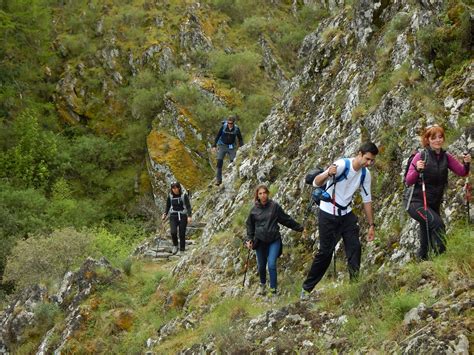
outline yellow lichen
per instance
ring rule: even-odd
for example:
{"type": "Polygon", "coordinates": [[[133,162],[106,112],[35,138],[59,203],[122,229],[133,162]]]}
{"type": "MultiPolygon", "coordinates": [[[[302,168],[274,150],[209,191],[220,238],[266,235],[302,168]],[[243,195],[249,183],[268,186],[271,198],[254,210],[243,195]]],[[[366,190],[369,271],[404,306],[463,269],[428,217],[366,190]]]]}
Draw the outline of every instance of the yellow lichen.
{"type": "Polygon", "coordinates": [[[150,157],[152,160],[160,164],[165,165],[169,168],[177,179],[188,189],[194,189],[203,185],[207,180],[202,170],[203,167],[198,165],[196,156],[193,160],[193,158],[184,145],[179,139],[161,131],[152,130],[147,138],[147,144],[150,157]]]}

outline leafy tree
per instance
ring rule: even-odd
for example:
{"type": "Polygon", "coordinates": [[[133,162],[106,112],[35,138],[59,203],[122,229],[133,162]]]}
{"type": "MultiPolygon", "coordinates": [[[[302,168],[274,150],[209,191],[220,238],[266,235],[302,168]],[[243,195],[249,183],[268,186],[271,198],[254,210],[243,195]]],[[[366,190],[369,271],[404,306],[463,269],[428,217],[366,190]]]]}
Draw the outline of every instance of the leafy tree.
{"type": "Polygon", "coordinates": [[[246,94],[248,94],[252,92],[258,82],[258,78],[262,76],[260,70],[261,56],[251,51],[244,51],[244,52],[232,54],[226,54],[223,52],[214,52],[212,58],[212,65],[211,69],[214,74],[221,79],[228,81],[230,84],[246,94]]]}
{"type": "Polygon", "coordinates": [[[35,104],[40,105],[47,101],[53,88],[46,79],[48,68],[53,68],[57,59],[56,54],[49,48],[52,41],[51,30],[51,8],[48,0],[5,0],[0,3],[0,31],[2,35],[0,39],[0,57],[2,61],[0,68],[0,117],[11,117],[21,107],[30,107],[35,104]]]}
{"type": "Polygon", "coordinates": [[[47,187],[48,185],[51,172],[58,163],[56,158],[57,150],[56,141],[54,135],[49,132],[42,130],[39,125],[36,113],[30,110],[26,110],[19,115],[14,121],[12,126],[14,145],[4,154],[0,155],[1,176],[12,181],[15,185],[28,188],[30,187],[41,188],[47,187]]]}
{"type": "Polygon", "coordinates": [[[8,257],[4,275],[4,280],[15,282],[16,286],[22,288],[40,282],[59,282],[63,275],[68,271],[75,267],[79,266],[87,255],[91,241],[90,235],[82,233],[70,228],[54,231],[51,235],[47,236],[41,235],[35,235],[25,240],[18,241],[8,257]]]}

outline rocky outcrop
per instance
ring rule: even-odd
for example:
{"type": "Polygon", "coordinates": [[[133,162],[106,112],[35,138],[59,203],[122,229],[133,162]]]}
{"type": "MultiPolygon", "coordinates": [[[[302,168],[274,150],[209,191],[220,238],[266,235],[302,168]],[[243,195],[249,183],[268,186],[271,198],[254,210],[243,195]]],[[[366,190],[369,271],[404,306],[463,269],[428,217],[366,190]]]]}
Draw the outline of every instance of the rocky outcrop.
{"type": "Polygon", "coordinates": [[[148,168],[151,179],[156,204],[163,211],[165,199],[168,195],[170,184],[175,181],[179,181],[185,189],[195,191],[198,187],[202,187],[205,182],[210,175],[210,166],[207,147],[202,133],[185,109],[181,109],[170,99],[165,102],[166,109],[159,114],[154,122],[154,127],[147,137],[148,157],[148,168]]]}
{"type": "MultiPolygon", "coordinates": [[[[304,183],[304,174],[315,166],[324,166],[339,157],[354,155],[362,140],[371,139],[384,151],[380,163],[381,168],[372,168],[373,180],[374,207],[378,229],[388,234],[394,224],[400,225],[400,231],[390,236],[386,244],[364,244],[364,263],[378,265],[382,268],[398,267],[413,259],[418,248],[417,224],[404,214],[401,205],[402,175],[406,157],[418,146],[418,132],[422,126],[443,118],[427,113],[422,117],[409,116],[413,112],[425,112],[416,95],[412,95],[415,87],[422,82],[429,84],[448,110],[453,109],[449,116],[450,125],[457,127],[461,124],[458,119],[463,106],[472,104],[471,98],[463,91],[457,93],[461,96],[455,99],[449,89],[430,81],[430,67],[419,61],[417,43],[409,39],[426,20],[433,16],[432,8],[413,6],[403,2],[398,3],[358,1],[352,21],[345,12],[324,21],[316,31],[306,37],[300,51],[300,58],[305,61],[301,72],[290,82],[281,103],[275,107],[257,130],[251,141],[239,151],[236,163],[229,166],[221,188],[203,196],[201,207],[194,215],[207,223],[201,238],[201,244],[187,262],[179,262],[173,272],[179,277],[193,272],[195,265],[206,270],[203,275],[212,273],[218,283],[225,284],[228,279],[226,273],[243,276],[244,259],[239,249],[245,233],[243,226],[235,228],[235,219],[245,219],[245,212],[250,208],[253,189],[260,182],[272,185],[273,196],[289,214],[301,221],[309,196],[309,190],[304,183]],[[382,68],[377,57],[367,53],[367,45],[370,41],[377,46],[384,46],[384,36],[375,32],[398,15],[408,24],[400,28],[382,68]],[[229,230],[233,230],[224,241],[215,246],[214,237],[224,235],[229,230]],[[406,78],[399,81],[400,74],[406,78]],[[392,148],[391,156],[386,152],[392,148]]],[[[252,345],[246,344],[252,350],[263,351],[271,348],[276,329],[283,327],[277,320],[277,325],[252,345]]],[[[450,341],[443,339],[440,332],[435,336],[445,350],[465,346],[465,332],[458,332],[450,341]]],[[[293,273],[304,272],[308,266],[293,262],[302,255],[287,255],[280,261],[283,274],[290,265],[293,273]]],[[[327,347],[346,352],[352,347],[346,339],[333,339],[327,341],[327,347]]],[[[473,142],[472,133],[458,137],[447,149],[457,154],[466,140],[473,142]]],[[[300,243],[294,233],[282,228],[283,244],[291,246],[300,243]]],[[[473,72],[466,67],[457,80],[467,87],[473,72]]],[[[318,232],[310,222],[309,237],[317,248],[318,232]]],[[[447,222],[460,216],[450,207],[446,206],[447,222]]],[[[210,338],[209,344],[200,344],[190,349],[214,349],[210,338]]],[[[301,340],[295,347],[304,353],[301,343],[310,344],[310,337],[301,340]]],[[[367,233],[363,215],[360,220],[361,234],[367,233]]],[[[416,347],[411,348],[437,352],[435,347],[416,347]]],[[[386,344],[386,350],[399,351],[393,344],[386,344]]],[[[303,332],[299,330],[291,333],[293,337],[303,332]]]]}
{"type": "Polygon", "coordinates": [[[26,329],[35,325],[36,323],[35,312],[38,306],[47,300],[47,292],[46,288],[39,286],[34,286],[25,290],[13,300],[0,316],[0,354],[8,354],[12,344],[22,343],[29,336],[25,334],[26,329]]]}
{"type": "Polygon", "coordinates": [[[60,307],[65,314],[65,326],[58,328],[54,327],[48,330],[41,342],[36,354],[59,353],[75,330],[82,326],[88,310],[80,304],[94,292],[99,285],[108,285],[122,275],[119,270],[113,268],[106,259],[97,260],[88,258],[77,272],[69,272],[65,275],[59,290],[55,295],[49,296],[46,288],[38,286],[31,287],[20,294],[0,316],[0,353],[8,353],[10,349],[22,343],[25,339],[23,335],[25,331],[38,326],[38,322],[35,312],[39,304],[52,303],[60,307]]]}
{"type": "Polygon", "coordinates": [[[195,52],[199,50],[205,51],[209,51],[213,48],[212,44],[211,39],[206,36],[203,31],[199,18],[193,13],[189,13],[181,26],[180,31],[180,45],[183,50],[187,52],[195,52]]]}
{"type": "Polygon", "coordinates": [[[262,49],[263,55],[263,63],[265,70],[271,78],[277,82],[280,89],[284,90],[288,84],[288,80],[284,72],[278,63],[267,40],[263,36],[259,38],[259,43],[262,49]]]}

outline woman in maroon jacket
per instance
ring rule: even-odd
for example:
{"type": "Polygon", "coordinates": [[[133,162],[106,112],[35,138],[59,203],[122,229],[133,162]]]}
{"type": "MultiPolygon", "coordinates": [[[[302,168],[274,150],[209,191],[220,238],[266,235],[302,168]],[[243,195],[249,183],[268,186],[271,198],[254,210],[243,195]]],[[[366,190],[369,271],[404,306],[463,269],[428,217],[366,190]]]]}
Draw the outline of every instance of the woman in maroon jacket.
{"type": "Polygon", "coordinates": [[[427,126],[421,138],[421,144],[425,149],[415,155],[410,165],[405,181],[407,185],[411,185],[415,184],[412,198],[408,211],[411,217],[418,221],[420,225],[420,248],[418,253],[419,259],[426,260],[428,257],[429,247],[430,243],[435,254],[441,254],[446,250],[445,239],[445,226],[440,216],[440,208],[442,201],[445,187],[447,183],[448,175],[448,169],[459,176],[467,176],[469,172],[471,157],[468,153],[463,156],[463,164],[456,160],[453,156],[442,149],[445,139],[444,129],[437,125],[427,126]],[[421,177],[423,173],[427,205],[427,213],[425,213],[421,177]],[[426,219],[428,219],[428,229],[426,225],[426,219]]]}

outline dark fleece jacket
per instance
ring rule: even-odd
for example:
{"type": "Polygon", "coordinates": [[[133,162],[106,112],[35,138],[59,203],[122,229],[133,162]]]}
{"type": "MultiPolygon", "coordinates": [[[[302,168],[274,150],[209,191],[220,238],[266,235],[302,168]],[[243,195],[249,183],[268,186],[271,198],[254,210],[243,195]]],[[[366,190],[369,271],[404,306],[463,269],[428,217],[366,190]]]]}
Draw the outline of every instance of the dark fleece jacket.
{"type": "Polygon", "coordinates": [[[258,241],[269,243],[281,239],[279,224],[280,224],[299,232],[303,231],[303,227],[284,212],[280,205],[272,200],[268,200],[267,204],[263,206],[260,202],[256,202],[249,215],[246,222],[247,230],[247,240],[252,240],[255,248],[257,247],[258,241]]]}

